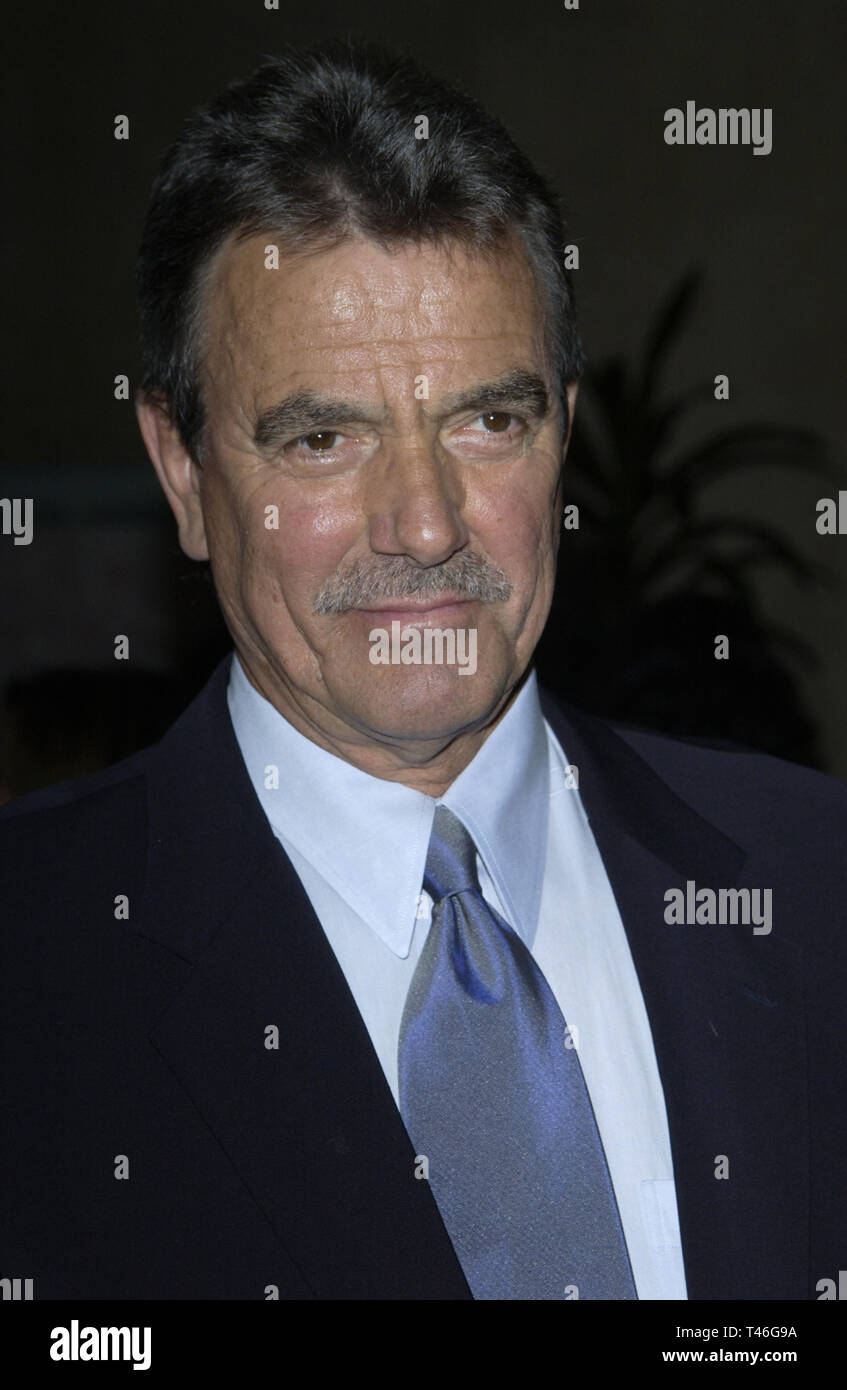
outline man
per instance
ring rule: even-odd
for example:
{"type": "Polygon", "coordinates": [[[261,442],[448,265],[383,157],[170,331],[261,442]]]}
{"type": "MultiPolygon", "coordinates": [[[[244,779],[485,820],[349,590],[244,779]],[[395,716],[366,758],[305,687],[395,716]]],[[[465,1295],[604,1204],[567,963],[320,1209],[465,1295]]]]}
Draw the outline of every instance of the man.
{"type": "Polygon", "coordinates": [[[847,795],[840,783],[784,762],[625,730],[560,707],[540,692],[530,662],[551,605],[562,512],[563,467],[582,363],[555,202],[504,131],[469,100],[412,67],[365,48],[338,46],[269,63],[191,118],[155,184],[139,262],[145,370],[138,422],[189,557],[209,562],[235,650],[162,742],[102,774],[19,800],[3,813],[6,1034],[4,1100],[14,1132],[3,1158],[4,1272],[30,1278],[41,1298],[807,1299],[845,1263],[845,1122],[840,1080],[847,795]]]}

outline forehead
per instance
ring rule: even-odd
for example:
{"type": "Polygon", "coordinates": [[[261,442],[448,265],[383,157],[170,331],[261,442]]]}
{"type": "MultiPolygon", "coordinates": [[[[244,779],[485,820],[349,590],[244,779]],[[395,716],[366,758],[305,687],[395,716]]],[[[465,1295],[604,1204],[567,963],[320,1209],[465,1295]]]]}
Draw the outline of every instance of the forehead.
{"type": "Polygon", "coordinates": [[[523,248],[513,240],[491,258],[457,244],[404,244],[387,250],[363,239],[350,239],[329,250],[290,254],[279,248],[278,270],[266,266],[267,248],[274,244],[271,233],[225,243],[215,258],[208,281],[205,366],[219,388],[250,388],[250,394],[261,399],[284,384],[313,385],[328,377],[368,378],[419,367],[445,376],[445,387],[463,368],[487,375],[517,365],[544,367],[544,316],[533,271],[523,248]]]}

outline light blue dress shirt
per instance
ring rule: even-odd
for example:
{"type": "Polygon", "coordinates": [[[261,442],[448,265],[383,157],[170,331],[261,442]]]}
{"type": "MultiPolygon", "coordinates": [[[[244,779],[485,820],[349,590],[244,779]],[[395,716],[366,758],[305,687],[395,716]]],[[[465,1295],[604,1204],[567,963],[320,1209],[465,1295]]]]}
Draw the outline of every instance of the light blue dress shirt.
{"type": "Polygon", "coordinates": [[[334,952],[365,1023],[394,1098],[398,1102],[397,1049],[404,1002],[430,923],[432,902],[421,886],[436,804],[444,804],[461,819],[477,845],[480,884],[484,896],[521,936],[549,983],[577,1049],[603,1143],[640,1299],[686,1299],[686,1292],[667,1118],[649,1022],[620,914],[564,752],[542,714],[534,672],[476,755],[438,801],[402,784],[374,777],[324,750],[299,732],[251,685],[235,655],[228,685],[229,711],[248,774],[271,827],[294,866],[334,952]]]}

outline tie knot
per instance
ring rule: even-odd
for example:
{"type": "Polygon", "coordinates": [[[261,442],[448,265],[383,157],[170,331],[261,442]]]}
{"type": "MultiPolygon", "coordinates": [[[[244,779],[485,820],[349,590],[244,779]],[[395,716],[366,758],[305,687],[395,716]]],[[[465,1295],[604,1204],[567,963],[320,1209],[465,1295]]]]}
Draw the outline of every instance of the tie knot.
{"type": "Polygon", "coordinates": [[[425,868],[423,886],[436,903],[446,896],[470,890],[481,891],[476,868],[476,848],[473,838],[461,822],[449,809],[442,805],[436,808],[425,868]]]}

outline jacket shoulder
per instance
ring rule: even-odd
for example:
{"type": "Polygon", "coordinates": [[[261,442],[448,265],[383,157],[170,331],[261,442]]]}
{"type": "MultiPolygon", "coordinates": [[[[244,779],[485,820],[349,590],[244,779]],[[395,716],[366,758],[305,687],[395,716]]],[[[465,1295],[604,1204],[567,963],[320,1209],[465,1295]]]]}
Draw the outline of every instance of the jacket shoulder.
{"type": "Polygon", "coordinates": [[[847,816],[847,783],[827,773],[745,746],[701,739],[673,737],[629,725],[615,724],[615,732],[681,795],[707,796],[721,800],[741,798],[748,807],[775,804],[798,812],[828,809],[834,815],[847,816]]]}
{"type": "Polygon", "coordinates": [[[700,815],[742,843],[770,836],[787,843],[792,835],[830,851],[847,836],[847,783],[831,775],[742,745],[700,737],[682,737],[617,720],[608,720],[574,708],[545,692],[541,701],[547,718],[567,754],[567,742],[571,729],[584,746],[602,751],[604,766],[608,769],[623,761],[655,776],[700,815]]]}
{"type": "Polygon", "coordinates": [[[51,784],[16,797],[0,807],[0,835],[4,834],[7,822],[42,811],[86,802],[100,792],[119,787],[137,777],[145,775],[152,749],[148,748],[139,751],[116,763],[85,776],[51,784]]]}
{"type": "Polygon", "coordinates": [[[843,853],[847,835],[847,784],[835,777],[785,759],[737,745],[711,744],[704,740],[687,740],[621,726],[617,734],[682,800],[738,844],[775,880],[787,877],[802,887],[814,880],[822,887],[828,885],[828,903],[832,908],[847,896],[847,859],[843,853]]]}
{"type": "Polygon", "coordinates": [[[6,921],[21,920],[47,919],[52,915],[65,919],[72,905],[81,908],[102,894],[138,892],[144,881],[147,850],[147,795],[145,754],[137,754],[97,773],[44,788],[16,799],[0,808],[0,897],[7,906],[6,921]]]}

